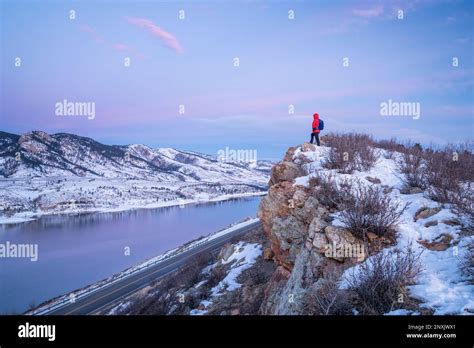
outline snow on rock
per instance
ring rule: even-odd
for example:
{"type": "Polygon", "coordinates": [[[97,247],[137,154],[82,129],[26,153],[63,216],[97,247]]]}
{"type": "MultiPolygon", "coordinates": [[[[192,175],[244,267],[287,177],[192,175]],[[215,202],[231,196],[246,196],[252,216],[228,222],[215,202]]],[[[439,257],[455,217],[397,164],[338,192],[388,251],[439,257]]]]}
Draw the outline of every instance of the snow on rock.
{"type": "MultiPolygon", "coordinates": [[[[460,232],[460,226],[442,223],[444,221],[457,218],[448,207],[442,207],[436,202],[426,197],[422,193],[412,194],[401,194],[402,182],[397,172],[395,159],[401,155],[396,153],[393,160],[380,156],[376,166],[365,172],[356,171],[352,174],[340,174],[333,170],[323,169],[322,164],[325,155],[329,151],[329,147],[316,147],[315,151],[302,151],[301,146],[294,151],[293,157],[295,161],[300,161],[308,173],[314,173],[316,169],[320,174],[331,173],[335,175],[335,180],[340,180],[345,177],[353,179],[357,178],[367,185],[373,185],[364,178],[368,176],[381,180],[379,185],[386,185],[394,189],[388,193],[396,201],[410,204],[401,218],[401,222],[397,227],[397,244],[393,248],[404,249],[409,242],[418,251],[422,251],[421,260],[423,270],[415,285],[409,287],[411,296],[422,301],[421,307],[428,307],[434,310],[434,314],[440,315],[455,314],[474,314],[474,284],[470,283],[463,278],[460,268],[463,253],[468,245],[474,243],[474,237],[462,236],[460,232]],[[441,251],[429,250],[417,242],[422,240],[431,241],[442,235],[443,233],[453,238],[447,249],[441,251]],[[425,207],[432,208],[438,207],[442,209],[433,216],[414,222],[414,216],[418,210],[425,207]],[[436,225],[425,227],[426,222],[438,221],[436,225]]],[[[295,179],[295,185],[308,186],[309,180],[314,174],[309,174],[295,179]]],[[[349,272],[357,272],[358,265],[346,270],[342,276],[341,289],[347,285],[345,280],[349,272]]],[[[339,213],[334,213],[332,224],[336,226],[345,226],[339,219],[339,213]]],[[[396,315],[405,315],[410,313],[404,310],[398,310],[387,314],[396,315]]],[[[390,249],[386,249],[382,252],[386,252],[390,249]]]]}

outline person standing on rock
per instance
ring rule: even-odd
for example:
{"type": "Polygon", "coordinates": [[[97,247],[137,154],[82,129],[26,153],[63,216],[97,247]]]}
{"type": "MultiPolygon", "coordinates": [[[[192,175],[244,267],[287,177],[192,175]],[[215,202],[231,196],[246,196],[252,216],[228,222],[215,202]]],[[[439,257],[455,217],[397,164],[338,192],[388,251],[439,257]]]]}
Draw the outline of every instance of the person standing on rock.
{"type": "Polygon", "coordinates": [[[312,130],[310,143],[313,144],[313,140],[316,139],[316,142],[317,146],[320,146],[320,142],[319,135],[320,131],[322,130],[324,126],[324,122],[323,121],[319,119],[319,114],[317,113],[313,114],[312,130]]]}

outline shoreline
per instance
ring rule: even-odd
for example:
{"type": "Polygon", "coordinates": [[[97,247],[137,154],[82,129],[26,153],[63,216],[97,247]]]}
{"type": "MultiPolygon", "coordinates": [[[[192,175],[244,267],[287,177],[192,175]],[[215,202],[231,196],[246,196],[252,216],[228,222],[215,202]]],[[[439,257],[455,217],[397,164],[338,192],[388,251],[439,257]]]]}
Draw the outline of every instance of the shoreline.
{"type": "Polygon", "coordinates": [[[3,225],[10,225],[19,224],[36,220],[44,217],[57,215],[68,216],[73,216],[85,214],[102,213],[114,213],[145,209],[154,209],[179,206],[183,205],[212,203],[242,198],[247,198],[266,195],[268,191],[262,191],[262,192],[230,194],[218,196],[207,200],[199,199],[175,200],[164,202],[153,203],[142,205],[138,205],[122,206],[114,208],[105,208],[85,210],[75,210],[56,212],[23,212],[17,213],[9,217],[7,217],[0,215],[0,227],[3,225]]]}

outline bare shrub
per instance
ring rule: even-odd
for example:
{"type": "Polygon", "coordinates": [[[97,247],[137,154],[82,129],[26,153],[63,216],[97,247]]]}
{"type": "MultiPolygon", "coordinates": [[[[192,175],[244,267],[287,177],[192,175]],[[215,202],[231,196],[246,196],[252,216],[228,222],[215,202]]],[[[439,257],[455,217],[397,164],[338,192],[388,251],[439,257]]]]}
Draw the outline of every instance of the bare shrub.
{"type": "Polygon", "coordinates": [[[383,188],[373,185],[365,185],[358,180],[354,180],[350,198],[347,202],[344,203],[343,208],[340,214],[341,221],[349,228],[354,235],[365,240],[366,232],[371,232],[381,236],[385,235],[393,226],[397,224],[401,216],[409,205],[394,201],[390,195],[384,194],[383,188]]]}
{"type": "Polygon", "coordinates": [[[461,167],[455,157],[447,151],[435,151],[431,149],[425,152],[426,166],[425,176],[429,186],[427,190],[428,196],[435,201],[442,203],[450,203],[450,198],[453,192],[458,192],[460,189],[461,179],[460,181],[461,173],[461,167]]]}
{"type": "Polygon", "coordinates": [[[368,135],[356,133],[338,134],[332,133],[327,136],[326,141],[330,148],[329,153],[323,165],[325,168],[332,169],[336,169],[341,173],[351,173],[355,170],[366,171],[373,167],[376,163],[378,159],[378,153],[373,147],[373,139],[368,135]]]}
{"type": "Polygon", "coordinates": [[[319,202],[328,207],[333,208],[338,208],[344,204],[345,202],[349,200],[351,196],[350,193],[352,182],[350,179],[345,178],[341,180],[337,181],[336,177],[333,173],[329,173],[325,174],[318,173],[310,179],[310,186],[314,189],[316,193],[315,195],[319,202]]]}
{"type": "Polygon", "coordinates": [[[459,173],[461,181],[465,181],[474,182],[474,166],[473,143],[464,143],[466,144],[459,145],[457,149],[458,153],[458,161],[460,168],[459,173]]]}
{"type": "Polygon", "coordinates": [[[221,265],[217,265],[212,268],[212,269],[209,276],[208,275],[206,286],[210,288],[212,288],[218,284],[226,277],[227,273],[226,268],[221,265]]]}
{"type": "Polygon", "coordinates": [[[188,287],[193,285],[200,281],[202,277],[202,270],[208,262],[208,258],[203,254],[199,254],[188,262],[187,265],[179,269],[175,278],[174,277],[175,286],[182,287],[188,287]]]}
{"type": "Polygon", "coordinates": [[[449,199],[452,203],[453,210],[457,215],[465,217],[467,223],[465,227],[468,233],[472,235],[474,232],[474,188],[473,183],[469,182],[469,183],[464,185],[461,189],[454,193],[452,193],[449,199]]]}
{"type": "Polygon", "coordinates": [[[394,249],[374,255],[361,264],[346,277],[348,288],[357,294],[358,300],[362,314],[371,315],[380,315],[402,307],[404,302],[408,299],[407,286],[414,283],[421,270],[420,253],[416,253],[410,243],[404,251],[394,249]]]}
{"type": "Polygon", "coordinates": [[[462,269],[463,273],[467,278],[469,281],[474,282],[474,246],[470,244],[467,248],[467,253],[466,251],[465,257],[462,264],[462,269]]]}
{"type": "Polygon", "coordinates": [[[353,149],[346,145],[345,143],[341,142],[338,147],[331,147],[327,156],[325,160],[322,165],[328,169],[337,169],[341,173],[352,173],[356,169],[355,156],[353,149]]]}
{"type": "Polygon", "coordinates": [[[402,157],[397,160],[397,171],[402,174],[401,178],[405,186],[412,187],[417,187],[424,190],[427,186],[426,172],[423,155],[423,150],[418,147],[412,147],[403,153],[402,157]]]}
{"type": "Polygon", "coordinates": [[[374,146],[378,148],[386,150],[386,154],[385,157],[391,159],[394,157],[394,152],[405,153],[406,149],[408,148],[404,145],[398,142],[396,138],[394,138],[394,137],[389,140],[384,140],[374,141],[374,146]]]}
{"type": "Polygon", "coordinates": [[[318,280],[318,285],[316,289],[311,290],[306,294],[305,299],[304,314],[311,315],[348,315],[352,314],[352,305],[350,302],[349,297],[346,291],[339,289],[339,277],[331,273],[332,274],[318,280]]]}

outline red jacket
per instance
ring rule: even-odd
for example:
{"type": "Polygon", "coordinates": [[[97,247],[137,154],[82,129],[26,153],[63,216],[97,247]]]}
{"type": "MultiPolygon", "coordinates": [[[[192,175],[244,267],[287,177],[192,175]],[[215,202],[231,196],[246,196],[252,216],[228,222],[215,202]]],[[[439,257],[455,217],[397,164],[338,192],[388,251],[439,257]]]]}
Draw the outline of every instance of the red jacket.
{"type": "Polygon", "coordinates": [[[320,133],[319,126],[319,115],[320,114],[316,113],[313,115],[314,119],[312,123],[312,132],[315,133],[320,133]]]}

